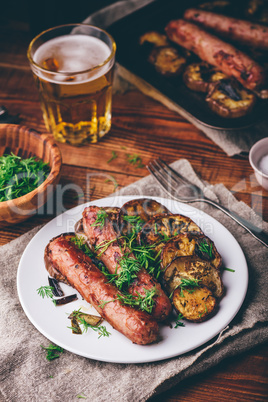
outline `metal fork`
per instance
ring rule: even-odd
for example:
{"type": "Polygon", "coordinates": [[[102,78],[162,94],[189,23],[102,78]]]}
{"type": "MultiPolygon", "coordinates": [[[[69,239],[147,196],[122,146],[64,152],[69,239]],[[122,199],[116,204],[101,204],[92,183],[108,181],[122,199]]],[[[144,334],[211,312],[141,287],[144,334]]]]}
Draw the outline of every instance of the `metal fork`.
{"type": "Polygon", "coordinates": [[[216,202],[206,197],[201,189],[182,176],[159,158],[149,163],[147,168],[165,192],[170,196],[180,202],[188,203],[199,202],[205,202],[219,209],[239,224],[255,238],[265,246],[268,247],[268,234],[267,234],[257,227],[243,218],[216,202]]]}

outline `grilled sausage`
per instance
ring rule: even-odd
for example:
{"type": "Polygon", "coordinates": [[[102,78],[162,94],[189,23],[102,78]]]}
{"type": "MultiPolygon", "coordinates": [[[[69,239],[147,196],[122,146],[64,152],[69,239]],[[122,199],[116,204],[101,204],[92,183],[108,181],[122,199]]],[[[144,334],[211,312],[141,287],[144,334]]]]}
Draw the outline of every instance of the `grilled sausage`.
{"type": "MultiPolygon", "coordinates": [[[[120,261],[123,257],[125,253],[122,251],[122,247],[117,240],[117,236],[112,224],[107,218],[103,226],[94,226],[100,208],[96,206],[90,206],[83,211],[83,227],[88,239],[92,246],[97,246],[109,242],[109,245],[103,249],[105,251],[100,250],[101,253],[100,258],[107,268],[112,275],[119,272],[123,269],[120,265],[120,261]]],[[[156,289],[156,294],[153,299],[155,303],[152,312],[152,316],[158,321],[165,320],[170,314],[172,309],[171,304],[169,299],[162,289],[160,284],[142,267],[136,274],[136,277],[127,289],[128,292],[134,295],[145,295],[146,290],[156,289]]],[[[131,252],[127,257],[135,259],[136,258],[131,252]]],[[[129,252],[126,249],[125,252],[129,252]]]]}
{"type": "Polygon", "coordinates": [[[207,11],[192,8],[185,11],[184,15],[184,19],[201,25],[205,28],[211,29],[225,37],[240,43],[264,50],[268,50],[268,27],[258,24],[222,15],[207,11]]]}
{"type": "Polygon", "coordinates": [[[170,21],[166,27],[166,31],[168,38],[183,47],[194,52],[202,60],[210,64],[215,66],[220,70],[228,75],[234,77],[245,87],[251,90],[257,89],[259,87],[265,82],[265,74],[264,69],[248,56],[233,46],[212,35],[194,24],[182,19],[170,21]]]}
{"type": "Polygon", "coordinates": [[[69,240],[67,236],[62,235],[51,240],[47,246],[45,252],[45,261],[46,267],[53,265],[55,270],[60,272],[63,277],[65,277],[69,284],[75,288],[80,293],[82,297],[94,307],[104,319],[112,325],[117,330],[123,334],[134,343],[141,345],[149,344],[157,340],[159,327],[156,321],[147,313],[122,304],[117,298],[120,293],[116,287],[110,283],[107,283],[107,278],[92,262],[90,258],[86,255],[75,244],[69,240]]]}

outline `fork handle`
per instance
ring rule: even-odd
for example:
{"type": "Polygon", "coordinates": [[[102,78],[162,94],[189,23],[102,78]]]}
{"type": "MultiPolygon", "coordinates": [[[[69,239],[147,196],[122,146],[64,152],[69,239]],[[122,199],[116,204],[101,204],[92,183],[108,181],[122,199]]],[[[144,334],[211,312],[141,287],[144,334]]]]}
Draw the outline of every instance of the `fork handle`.
{"type": "Polygon", "coordinates": [[[268,247],[268,234],[264,232],[250,222],[241,217],[234,212],[211,200],[207,198],[203,198],[198,201],[202,201],[212,205],[218,208],[219,209],[239,224],[246,230],[256,239],[260,242],[265,246],[268,247]]]}

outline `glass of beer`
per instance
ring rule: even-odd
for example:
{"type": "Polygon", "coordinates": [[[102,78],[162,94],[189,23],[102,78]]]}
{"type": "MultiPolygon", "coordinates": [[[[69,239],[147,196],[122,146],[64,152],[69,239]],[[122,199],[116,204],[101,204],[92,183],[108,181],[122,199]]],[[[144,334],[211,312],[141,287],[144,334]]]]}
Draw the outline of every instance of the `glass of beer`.
{"type": "Polygon", "coordinates": [[[52,133],[56,141],[63,142],[78,146],[90,143],[95,143],[109,131],[111,126],[112,85],[116,47],[114,40],[107,32],[94,26],[83,24],[68,24],[49,29],[41,33],[32,40],[29,46],[27,54],[39,92],[40,99],[43,116],[47,130],[52,133]]]}

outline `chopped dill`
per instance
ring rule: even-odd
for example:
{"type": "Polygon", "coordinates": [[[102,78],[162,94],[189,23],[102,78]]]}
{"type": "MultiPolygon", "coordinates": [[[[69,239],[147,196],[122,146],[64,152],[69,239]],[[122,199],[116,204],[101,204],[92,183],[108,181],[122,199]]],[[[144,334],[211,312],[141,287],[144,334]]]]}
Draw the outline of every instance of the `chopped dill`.
{"type": "Polygon", "coordinates": [[[108,218],[108,214],[107,213],[104,209],[100,209],[97,214],[97,217],[94,223],[91,224],[92,227],[98,227],[103,228],[105,224],[105,220],[108,218]]]}
{"type": "Polygon", "coordinates": [[[235,270],[234,269],[230,269],[230,268],[225,267],[222,269],[230,272],[235,272],[235,270]]]}
{"type": "Polygon", "coordinates": [[[137,154],[127,154],[127,159],[128,163],[132,164],[134,166],[137,168],[143,168],[144,166],[144,164],[142,162],[142,158],[137,154]]]}
{"type": "Polygon", "coordinates": [[[86,242],[86,240],[81,236],[77,236],[77,235],[73,237],[72,236],[71,240],[73,243],[87,255],[90,257],[93,257],[93,253],[90,249],[86,242]]]}
{"type": "Polygon", "coordinates": [[[47,347],[42,346],[44,345],[40,345],[43,349],[47,351],[46,359],[50,361],[60,357],[60,355],[56,352],[63,353],[64,351],[64,349],[56,345],[53,345],[52,343],[47,347]]]}
{"type": "Polygon", "coordinates": [[[188,293],[192,293],[196,290],[194,289],[200,287],[199,282],[201,281],[197,279],[191,279],[181,278],[181,282],[179,286],[181,290],[180,296],[183,297],[184,297],[183,290],[185,288],[187,288],[188,293]]]}
{"type": "Polygon", "coordinates": [[[122,293],[117,295],[118,300],[124,304],[126,305],[130,305],[132,307],[137,307],[141,310],[146,312],[151,313],[155,304],[154,296],[157,295],[157,291],[156,287],[151,288],[153,289],[147,289],[143,288],[145,293],[146,294],[142,295],[139,293],[135,294],[135,295],[127,293],[122,293]]]}
{"type": "Polygon", "coordinates": [[[120,264],[121,270],[118,272],[117,277],[114,281],[115,285],[121,290],[122,288],[127,287],[133,282],[141,268],[139,261],[135,258],[125,255],[119,259],[118,262],[120,264]]]}
{"type": "Polygon", "coordinates": [[[175,329],[179,327],[185,327],[185,325],[182,321],[181,323],[181,319],[185,318],[184,317],[181,313],[179,314],[178,315],[175,321],[175,327],[174,327],[175,329]]]}
{"type": "Polygon", "coordinates": [[[106,179],[105,181],[105,183],[112,182],[113,182],[114,186],[113,192],[117,189],[119,185],[116,180],[112,175],[111,178],[106,179]]]}
{"type": "Polygon", "coordinates": [[[17,198],[29,193],[41,185],[45,181],[49,174],[50,169],[49,165],[41,160],[39,160],[34,157],[24,159],[11,153],[10,155],[4,155],[0,157],[0,202],[17,198]]]}
{"type": "Polygon", "coordinates": [[[205,239],[201,242],[196,244],[201,253],[207,254],[210,259],[214,258],[213,257],[213,245],[212,243],[208,244],[208,243],[205,239]]]}
{"type": "Polygon", "coordinates": [[[118,156],[115,151],[112,151],[112,155],[111,158],[106,162],[109,163],[118,157],[118,156]]]}

